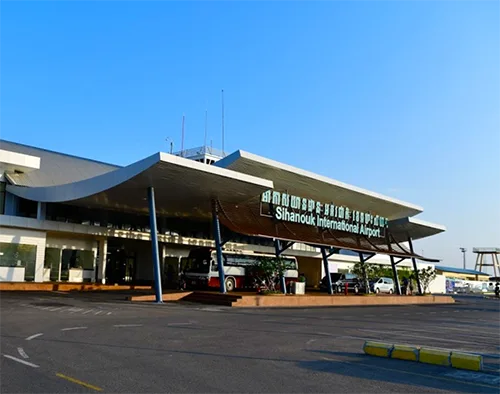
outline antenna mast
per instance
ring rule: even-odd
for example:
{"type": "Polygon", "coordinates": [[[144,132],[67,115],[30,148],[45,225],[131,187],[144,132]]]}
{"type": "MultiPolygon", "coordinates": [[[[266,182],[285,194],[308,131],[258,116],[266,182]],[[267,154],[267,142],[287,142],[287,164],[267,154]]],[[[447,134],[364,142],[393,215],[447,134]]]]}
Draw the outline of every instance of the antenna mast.
{"type": "Polygon", "coordinates": [[[224,91],[223,88],[221,92],[222,100],[222,148],[223,156],[225,152],[224,151],[224,91]]]}
{"type": "Polygon", "coordinates": [[[204,147],[208,146],[207,145],[207,130],[208,116],[208,112],[206,109],[205,114],[205,130],[204,143],[204,147]]]}
{"type": "Polygon", "coordinates": [[[185,117],[183,113],[182,122],[182,128],[181,145],[181,157],[184,157],[184,135],[185,117]]]}

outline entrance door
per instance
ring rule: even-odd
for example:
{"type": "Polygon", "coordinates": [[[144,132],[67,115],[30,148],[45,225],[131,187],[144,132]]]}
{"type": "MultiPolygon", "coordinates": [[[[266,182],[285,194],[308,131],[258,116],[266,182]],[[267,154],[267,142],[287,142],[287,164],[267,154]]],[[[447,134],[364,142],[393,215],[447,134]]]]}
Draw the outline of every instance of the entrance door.
{"type": "Polygon", "coordinates": [[[136,267],[136,252],[128,252],[124,249],[110,248],[108,246],[108,255],[106,267],[106,282],[112,284],[114,283],[119,284],[131,284],[135,281],[136,267]]]}

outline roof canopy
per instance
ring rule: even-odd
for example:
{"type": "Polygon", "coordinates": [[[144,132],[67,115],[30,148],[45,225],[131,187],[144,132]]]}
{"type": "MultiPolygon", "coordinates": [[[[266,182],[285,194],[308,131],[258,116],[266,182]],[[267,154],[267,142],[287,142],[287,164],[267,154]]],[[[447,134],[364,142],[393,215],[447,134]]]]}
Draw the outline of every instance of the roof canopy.
{"type": "Polygon", "coordinates": [[[274,217],[260,214],[260,199],[253,199],[242,205],[218,201],[220,221],[228,228],[237,233],[253,236],[278,239],[304,243],[319,246],[324,246],[357,251],[364,253],[386,254],[402,258],[416,258],[423,261],[436,262],[440,260],[427,258],[413,253],[390,236],[390,230],[386,229],[387,233],[380,237],[373,237],[330,229],[322,229],[316,226],[299,223],[278,221],[274,217]]]}
{"type": "Polygon", "coordinates": [[[489,276],[489,274],[484,272],[479,271],[470,269],[465,269],[453,267],[441,266],[437,266],[436,264],[435,269],[437,270],[445,272],[463,274],[474,275],[489,276]]]}
{"type": "Polygon", "coordinates": [[[410,236],[412,240],[416,240],[438,234],[442,232],[446,231],[446,227],[410,217],[403,218],[389,221],[389,230],[394,241],[399,242],[407,242],[410,236]]]}
{"type": "MultiPolygon", "coordinates": [[[[47,161],[51,164],[38,174],[34,172],[31,178],[19,178],[15,184],[7,185],[7,191],[25,199],[42,202],[59,203],[130,212],[148,212],[147,187],[155,187],[156,210],[159,215],[174,217],[191,217],[209,219],[211,215],[211,201],[218,201],[221,222],[233,231],[246,235],[281,239],[317,245],[323,245],[369,253],[389,254],[403,258],[414,257],[427,261],[436,261],[412,253],[399,243],[408,241],[408,234],[414,240],[445,231],[443,227],[406,217],[421,212],[421,208],[283,164],[238,150],[213,166],[165,153],[158,153],[125,167],[118,168],[100,163],[89,164],[75,181],[68,183],[68,175],[62,171],[59,177],[51,176],[51,170],[57,171],[59,157],[52,157],[55,153],[48,152],[42,159],[42,168],[47,161]],[[279,221],[272,217],[261,214],[260,195],[270,189],[289,192],[305,199],[313,199],[324,204],[346,205],[353,209],[391,219],[385,233],[380,233],[375,237],[367,236],[362,232],[351,232],[323,228],[296,222],[292,223],[279,221]],[[29,187],[32,182],[40,186],[29,187]]],[[[85,159],[71,158],[69,175],[79,171],[76,162],[85,159]]]]}
{"type": "Polygon", "coordinates": [[[273,181],[276,189],[307,198],[311,198],[324,203],[333,202],[337,205],[346,205],[364,211],[370,211],[390,219],[396,219],[415,215],[424,211],[421,207],[372,192],[291,166],[239,150],[219,161],[214,165],[247,174],[262,177],[273,181]]]}
{"type": "Polygon", "coordinates": [[[101,208],[137,212],[148,212],[148,206],[146,189],[151,186],[155,187],[156,207],[157,213],[169,216],[211,217],[211,199],[218,199],[233,203],[241,203],[273,187],[272,181],[212,166],[164,153],[158,153],[136,163],[89,179],[73,183],[56,186],[30,188],[11,185],[6,186],[8,191],[18,196],[31,200],[46,202],[68,203],[93,208],[101,208]]]}

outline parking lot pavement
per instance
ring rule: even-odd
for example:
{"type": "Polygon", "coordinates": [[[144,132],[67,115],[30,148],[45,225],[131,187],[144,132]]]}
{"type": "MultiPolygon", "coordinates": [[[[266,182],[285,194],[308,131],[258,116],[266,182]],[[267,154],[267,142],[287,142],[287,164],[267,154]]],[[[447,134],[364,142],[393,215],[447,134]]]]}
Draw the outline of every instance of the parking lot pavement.
{"type": "Polygon", "coordinates": [[[192,304],[131,304],[94,294],[13,294],[1,293],[0,297],[1,311],[1,392],[87,392],[101,389],[106,392],[431,392],[499,392],[500,328],[499,301],[474,297],[457,297],[458,303],[449,305],[290,309],[240,309],[192,304]],[[362,354],[362,345],[365,339],[447,348],[483,353],[491,373],[477,373],[402,361],[370,357],[362,354]],[[105,313],[82,312],[102,309],[105,313]]]}

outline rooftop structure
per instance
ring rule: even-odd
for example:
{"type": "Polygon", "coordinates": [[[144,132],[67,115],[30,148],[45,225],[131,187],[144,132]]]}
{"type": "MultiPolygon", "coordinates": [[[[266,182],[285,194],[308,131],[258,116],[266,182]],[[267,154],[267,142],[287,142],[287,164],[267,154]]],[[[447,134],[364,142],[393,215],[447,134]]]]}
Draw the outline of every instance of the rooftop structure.
{"type": "Polygon", "coordinates": [[[203,147],[193,148],[173,153],[174,155],[185,158],[193,160],[199,162],[212,165],[213,164],[226,156],[226,154],[221,150],[207,146],[201,146],[203,147]]]}

